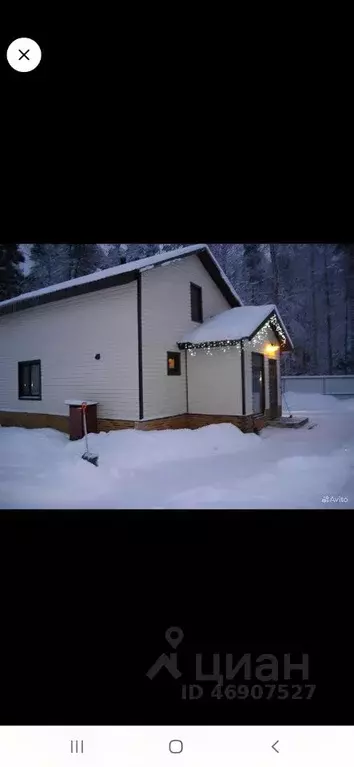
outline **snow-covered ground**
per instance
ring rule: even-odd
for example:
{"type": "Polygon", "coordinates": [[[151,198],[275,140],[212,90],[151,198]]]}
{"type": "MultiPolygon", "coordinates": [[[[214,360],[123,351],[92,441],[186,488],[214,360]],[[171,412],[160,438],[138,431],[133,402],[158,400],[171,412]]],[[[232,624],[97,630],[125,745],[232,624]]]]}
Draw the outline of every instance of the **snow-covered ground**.
{"type": "Polygon", "coordinates": [[[259,435],[245,434],[230,424],[213,425],[196,430],[178,430],[147,432],[128,430],[90,435],[90,449],[100,455],[98,468],[81,459],[85,442],[70,442],[67,436],[50,429],[29,430],[20,428],[0,428],[0,509],[96,508],[197,509],[259,509],[268,508],[329,509],[354,509],[354,399],[340,400],[330,396],[287,393],[287,401],[293,413],[306,412],[316,428],[282,429],[268,427],[259,435]]]}

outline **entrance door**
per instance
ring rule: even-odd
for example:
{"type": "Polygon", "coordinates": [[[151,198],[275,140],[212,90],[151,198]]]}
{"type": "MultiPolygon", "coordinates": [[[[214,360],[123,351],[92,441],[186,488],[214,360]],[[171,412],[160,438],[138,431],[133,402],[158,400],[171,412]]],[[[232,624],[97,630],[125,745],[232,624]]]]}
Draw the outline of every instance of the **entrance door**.
{"type": "Polygon", "coordinates": [[[262,354],[256,353],[252,353],[252,409],[254,414],[263,414],[265,407],[264,375],[264,358],[262,354]]]}
{"type": "Polygon", "coordinates": [[[268,362],[269,366],[269,402],[270,418],[276,418],[278,415],[278,393],[277,370],[277,361],[270,358],[268,362]]]}

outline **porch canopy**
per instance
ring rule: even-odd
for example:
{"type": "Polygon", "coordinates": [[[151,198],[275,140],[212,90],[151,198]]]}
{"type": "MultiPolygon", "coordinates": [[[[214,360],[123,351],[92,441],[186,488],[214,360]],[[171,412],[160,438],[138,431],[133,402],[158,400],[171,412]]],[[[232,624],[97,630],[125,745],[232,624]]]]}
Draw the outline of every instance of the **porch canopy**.
{"type": "Polygon", "coordinates": [[[270,327],[279,340],[281,351],[292,351],[294,347],[276,306],[272,304],[259,306],[242,306],[229,309],[205,321],[192,331],[184,336],[177,344],[180,349],[186,348],[195,349],[199,348],[235,345],[246,339],[250,341],[265,330],[270,327]]]}

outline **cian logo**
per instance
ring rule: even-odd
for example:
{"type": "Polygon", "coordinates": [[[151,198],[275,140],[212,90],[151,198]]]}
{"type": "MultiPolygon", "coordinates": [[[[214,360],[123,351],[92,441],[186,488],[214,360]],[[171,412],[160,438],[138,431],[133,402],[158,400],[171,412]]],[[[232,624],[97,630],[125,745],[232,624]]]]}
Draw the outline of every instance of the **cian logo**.
{"type": "MultiPolygon", "coordinates": [[[[172,675],[174,679],[177,679],[183,675],[179,670],[177,664],[177,653],[173,652],[168,655],[164,653],[158,658],[148,671],[146,675],[151,679],[152,679],[160,672],[162,668],[166,668],[168,672],[172,675]]],[[[182,629],[178,627],[170,627],[165,634],[166,639],[173,649],[176,649],[183,639],[184,635],[182,629]]]]}

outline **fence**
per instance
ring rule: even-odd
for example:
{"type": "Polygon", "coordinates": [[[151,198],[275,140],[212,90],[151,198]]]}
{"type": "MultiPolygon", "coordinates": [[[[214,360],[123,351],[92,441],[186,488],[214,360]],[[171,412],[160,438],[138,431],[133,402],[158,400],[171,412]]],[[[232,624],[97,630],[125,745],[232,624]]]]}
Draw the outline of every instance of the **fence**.
{"type": "Polygon", "coordinates": [[[340,397],[354,397],[354,375],[339,375],[305,376],[282,376],[282,386],[284,392],[290,391],[298,393],[302,393],[325,394],[340,397]]]}

